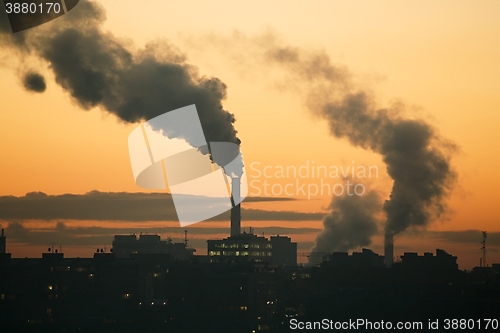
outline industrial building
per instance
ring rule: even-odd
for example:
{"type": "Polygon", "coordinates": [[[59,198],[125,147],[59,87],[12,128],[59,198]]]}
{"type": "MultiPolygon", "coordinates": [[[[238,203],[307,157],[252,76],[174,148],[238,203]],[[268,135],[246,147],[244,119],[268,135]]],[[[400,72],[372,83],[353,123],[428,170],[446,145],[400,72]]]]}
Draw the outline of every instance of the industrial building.
{"type": "Polygon", "coordinates": [[[240,199],[240,179],[236,177],[232,178],[231,195],[233,204],[230,217],[230,236],[224,239],[207,241],[207,254],[211,263],[224,262],[240,262],[244,261],[268,263],[278,266],[297,266],[297,243],[292,242],[290,238],[285,236],[273,236],[269,239],[263,236],[258,236],[252,233],[241,232],[241,208],[239,203],[240,199]]]}
{"type": "Polygon", "coordinates": [[[297,243],[291,242],[291,238],[284,236],[273,236],[269,239],[265,237],[256,235],[252,233],[241,233],[243,234],[233,235],[221,240],[207,240],[208,250],[209,262],[238,262],[242,261],[267,262],[279,266],[295,266],[297,263],[297,243]]]}

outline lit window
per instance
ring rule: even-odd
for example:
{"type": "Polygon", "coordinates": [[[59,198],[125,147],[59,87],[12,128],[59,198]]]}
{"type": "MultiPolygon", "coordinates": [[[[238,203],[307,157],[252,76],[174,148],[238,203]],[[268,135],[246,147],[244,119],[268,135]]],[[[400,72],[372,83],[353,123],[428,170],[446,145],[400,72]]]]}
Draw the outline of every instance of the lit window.
{"type": "Polygon", "coordinates": [[[46,288],[50,291],[54,290],[53,289],[53,286],[51,285],[50,285],[46,288]]]}
{"type": "Polygon", "coordinates": [[[240,309],[242,311],[247,311],[247,306],[241,306],[240,309]]]}

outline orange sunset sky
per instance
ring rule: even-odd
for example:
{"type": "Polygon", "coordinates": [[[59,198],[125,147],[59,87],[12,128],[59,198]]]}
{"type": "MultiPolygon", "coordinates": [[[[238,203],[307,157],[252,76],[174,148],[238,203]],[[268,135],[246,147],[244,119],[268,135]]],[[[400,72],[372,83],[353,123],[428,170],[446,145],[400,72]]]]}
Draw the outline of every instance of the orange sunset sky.
{"type": "MultiPolygon", "coordinates": [[[[458,148],[452,153],[451,163],[458,175],[458,181],[448,199],[449,209],[446,215],[423,230],[411,230],[395,238],[395,255],[401,255],[404,251],[431,252],[440,247],[457,257],[461,269],[469,269],[479,264],[481,239],[442,236],[454,231],[487,230],[488,263],[500,262],[500,221],[499,217],[500,161],[498,146],[500,139],[500,1],[411,1],[407,0],[355,1],[158,1],[98,0],[107,17],[102,29],[115,35],[128,49],[138,51],[150,42],[168,41],[203,75],[218,77],[227,85],[227,97],[223,102],[224,107],[234,114],[249,181],[258,180],[249,190],[249,196],[258,196],[263,179],[255,169],[262,171],[264,167],[316,165],[341,167],[376,166],[379,175],[357,180],[388,199],[392,184],[381,158],[373,152],[353,147],[348,141],[331,137],[326,122],[310,113],[301,90],[306,82],[289,82],[295,78],[258,58],[259,50],[272,40],[310,52],[324,52],[334,65],[344,68],[352,74],[354,84],[370,91],[380,107],[403,102],[405,106],[404,117],[424,120],[436,128],[439,134],[458,148]]],[[[23,196],[30,192],[39,191],[51,195],[84,194],[94,190],[102,192],[148,192],[136,185],[131,170],[127,144],[128,134],[139,124],[127,124],[98,107],[84,112],[56,82],[48,64],[32,56],[19,55],[0,43],[0,196],[23,196]],[[35,68],[46,77],[47,89],[41,94],[25,91],[19,75],[25,67],[35,68]]],[[[62,247],[67,256],[91,256],[96,247],[111,246],[112,235],[107,235],[95,243],[65,243],[55,236],[45,244],[9,237],[10,224],[20,224],[27,230],[57,233],[57,222],[63,222],[66,228],[74,229],[92,227],[119,228],[136,232],[155,232],[178,240],[183,236],[176,221],[162,221],[22,220],[7,218],[0,222],[7,231],[7,249],[16,257],[30,256],[37,257],[52,243],[62,247]]],[[[250,221],[243,216],[243,227],[265,228],[271,226],[298,230],[287,234],[299,243],[299,252],[308,252],[322,224],[320,218],[302,220],[250,221]]],[[[327,214],[331,195],[316,195],[309,199],[300,194],[291,196],[298,200],[243,203],[242,208],[263,210],[327,214]]],[[[202,222],[187,229],[221,227],[220,233],[206,234],[193,232],[191,238],[198,254],[205,254],[205,239],[226,237],[229,222],[202,222]]],[[[382,237],[379,233],[369,247],[383,255],[382,237]]],[[[268,181],[284,186],[296,179],[274,177],[268,181]]],[[[342,178],[327,178],[329,182],[342,183],[342,178]]],[[[318,177],[304,180],[320,184],[318,177]]]]}

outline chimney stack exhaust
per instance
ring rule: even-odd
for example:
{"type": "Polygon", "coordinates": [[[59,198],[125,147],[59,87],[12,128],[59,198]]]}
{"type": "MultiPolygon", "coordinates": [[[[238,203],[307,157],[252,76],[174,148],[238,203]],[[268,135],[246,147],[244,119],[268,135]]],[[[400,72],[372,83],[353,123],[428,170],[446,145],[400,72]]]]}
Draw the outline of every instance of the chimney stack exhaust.
{"type": "Polygon", "coordinates": [[[240,178],[232,178],[232,184],[231,188],[232,194],[231,193],[233,206],[231,210],[231,236],[238,235],[242,232],[240,231],[241,227],[241,223],[240,196],[240,178]]]}

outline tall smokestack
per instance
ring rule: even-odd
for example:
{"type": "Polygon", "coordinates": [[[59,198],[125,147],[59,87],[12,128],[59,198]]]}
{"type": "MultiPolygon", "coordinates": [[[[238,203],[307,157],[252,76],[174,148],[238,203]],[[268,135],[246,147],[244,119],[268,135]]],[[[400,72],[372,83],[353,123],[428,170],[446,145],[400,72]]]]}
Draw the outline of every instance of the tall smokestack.
{"type": "Polygon", "coordinates": [[[4,233],[4,229],[2,227],[1,231],[0,242],[0,254],[2,254],[6,253],[6,238],[4,233]]]}
{"type": "Polygon", "coordinates": [[[240,178],[232,178],[232,186],[231,186],[233,206],[231,210],[231,236],[238,235],[240,234],[241,222],[240,196],[240,178]]]}
{"type": "Polygon", "coordinates": [[[388,231],[385,235],[384,256],[384,262],[386,267],[391,267],[393,263],[394,253],[394,249],[393,234],[389,232],[388,231]]]}

